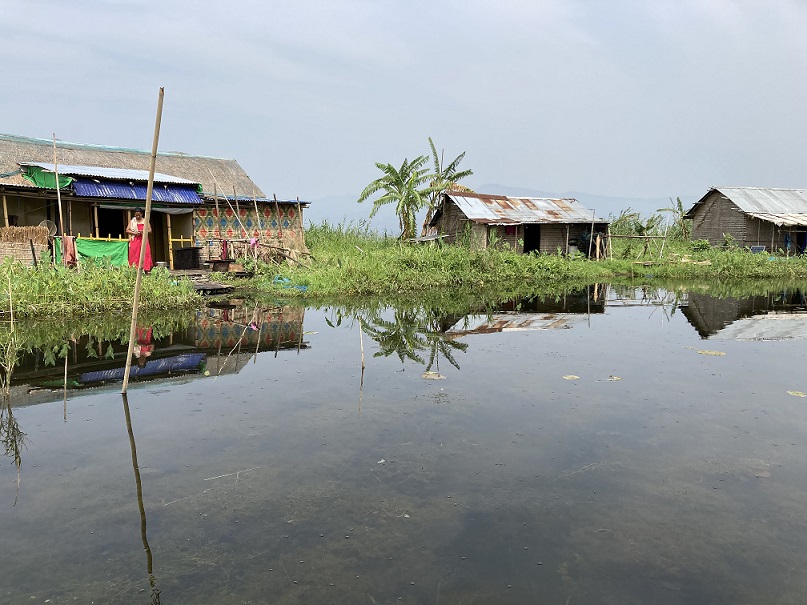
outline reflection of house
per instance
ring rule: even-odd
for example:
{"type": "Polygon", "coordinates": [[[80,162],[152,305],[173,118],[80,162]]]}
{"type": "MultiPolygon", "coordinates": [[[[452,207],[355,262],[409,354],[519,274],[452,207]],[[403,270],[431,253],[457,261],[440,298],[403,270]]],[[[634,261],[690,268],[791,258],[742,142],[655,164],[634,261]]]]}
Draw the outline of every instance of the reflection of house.
{"type": "MultiPolygon", "coordinates": [[[[600,242],[600,255],[605,256],[608,222],[595,217],[594,213],[573,199],[523,198],[497,195],[450,191],[443,194],[439,205],[430,224],[431,229],[445,236],[445,241],[454,243],[466,239],[473,247],[486,248],[493,242],[500,242],[519,252],[564,253],[578,251],[588,254],[592,231],[594,235],[594,243],[600,242]]],[[[592,246],[592,255],[597,256],[596,246],[592,246]]]]}
{"type": "MultiPolygon", "coordinates": [[[[267,199],[236,161],[162,151],[157,158],[151,223],[154,260],[170,262],[189,255],[170,253],[184,246],[200,249],[202,258],[222,258],[222,240],[259,238],[272,245],[295,251],[304,251],[302,212],[307,203],[267,199]]],[[[63,225],[65,232],[85,239],[100,238],[126,241],[125,228],[134,207],[144,206],[151,152],[113,147],[56,142],[63,225]]],[[[31,226],[47,220],[60,225],[54,166],[53,141],[0,134],[0,194],[5,225],[31,226]]],[[[225,252],[232,257],[232,246],[225,252]]]]}
{"type": "Polygon", "coordinates": [[[446,318],[444,331],[447,336],[455,337],[473,334],[483,334],[503,332],[568,329],[578,324],[587,322],[587,314],[603,314],[605,309],[605,298],[597,296],[596,300],[592,300],[593,288],[574,291],[556,297],[537,297],[506,302],[490,313],[469,314],[460,318],[446,318]]]}
{"type": "MultiPolygon", "coordinates": [[[[212,376],[237,373],[260,353],[288,350],[300,351],[309,348],[309,343],[303,340],[304,308],[281,307],[257,308],[230,305],[224,308],[212,308],[198,313],[196,318],[189,317],[187,326],[164,337],[154,340],[152,353],[141,367],[132,363],[132,382],[179,376],[202,376],[204,372],[212,376]]],[[[101,386],[121,382],[129,345],[119,340],[100,340],[95,336],[84,334],[69,344],[67,385],[69,389],[101,386]]],[[[25,347],[12,376],[13,404],[19,405],[51,401],[64,385],[64,360],[56,356],[53,347],[38,348],[32,345],[30,351],[25,347]]],[[[112,334],[129,333],[125,316],[119,328],[107,330],[112,334]]],[[[21,322],[16,329],[24,341],[27,330],[25,323],[21,322]]]]}
{"type": "Polygon", "coordinates": [[[703,339],[712,338],[734,340],[778,340],[807,338],[807,301],[803,292],[798,290],[744,298],[717,298],[704,294],[689,293],[688,303],[680,306],[682,313],[703,339]]]}
{"type": "Polygon", "coordinates": [[[807,190],[740,187],[722,187],[711,189],[686,212],[685,218],[692,219],[692,238],[696,240],[704,239],[713,245],[723,244],[726,235],[730,235],[741,247],[764,246],[772,251],[780,249],[797,253],[804,252],[807,241],[807,190]]]}

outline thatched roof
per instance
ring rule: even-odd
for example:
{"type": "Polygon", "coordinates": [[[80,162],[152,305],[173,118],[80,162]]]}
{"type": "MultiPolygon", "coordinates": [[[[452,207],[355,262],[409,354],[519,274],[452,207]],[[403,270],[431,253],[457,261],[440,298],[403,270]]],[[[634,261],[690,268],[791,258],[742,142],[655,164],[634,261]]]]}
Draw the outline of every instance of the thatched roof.
{"type": "MultiPolygon", "coordinates": [[[[176,152],[158,152],[156,163],[156,172],[183,178],[201,184],[205,194],[212,195],[216,184],[219,195],[233,195],[233,186],[239,196],[263,198],[263,192],[249,177],[235,160],[192,155],[176,152]]],[[[149,170],[151,151],[94,145],[70,143],[56,140],[58,165],[91,166],[122,169],[149,170]]],[[[0,134],[0,186],[35,188],[33,184],[21,176],[19,164],[27,162],[53,162],[53,144],[51,140],[0,134]]]]}

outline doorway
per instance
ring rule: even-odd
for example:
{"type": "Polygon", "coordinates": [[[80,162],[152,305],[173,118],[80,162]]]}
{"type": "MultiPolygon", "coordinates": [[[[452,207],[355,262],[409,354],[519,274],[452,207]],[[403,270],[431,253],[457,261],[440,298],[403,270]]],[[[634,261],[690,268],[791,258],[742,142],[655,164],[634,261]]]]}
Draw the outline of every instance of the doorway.
{"type": "Polygon", "coordinates": [[[523,253],[528,254],[531,252],[540,252],[540,225],[534,224],[529,224],[524,226],[524,248],[523,253]]]}

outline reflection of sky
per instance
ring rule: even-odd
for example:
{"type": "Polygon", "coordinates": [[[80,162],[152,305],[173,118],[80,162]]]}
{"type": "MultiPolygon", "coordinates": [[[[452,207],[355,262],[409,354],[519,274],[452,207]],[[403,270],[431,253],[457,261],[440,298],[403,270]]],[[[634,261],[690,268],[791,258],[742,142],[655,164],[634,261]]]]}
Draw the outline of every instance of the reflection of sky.
{"type": "MultiPolygon", "coordinates": [[[[464,336],[468,351],[456,355],[462,370],[441,362],[442,381],[422,380],[422,365],[374,355],[376,343],[364,336],[366,368],[359,411],[360,343],[357,323],[329,328],[323,311],[308,310],[305,328],[312,347],[302,354],[262,352],[238,374],[177,384],[132,386],[129,396],[157,577],[165,601],[199,602],[229,593],[256,600],[267,592],[292,600],[301,584],[314,595],[333,581],[337,602],[357,602],[369,592],[380,602],[396,602],[402,587],[432,592],[445,576],[443,598],[510,590],[497,602],[529,602],[530,584],[540,572],[543,592],[552,602],[565,602],[571,589],[584,602],[651,602],[654,596],[682,594],[680,602],[749,603],[807,591],[807,579],[787,571],[806,562],[801,508],[807,476],[801,449],[807,442],[807,420],[802,399],[787,395],[786,390],[803,390],[803,347],[797,342],[719,342],[722,357],[698,354],[704,343],[678,311],[668,318],[659,307],[606,307],[606,312],[568,330],[546,330],[464,336]],[[298,585],[279,574],[285,565],[298,585]]],[[[68,401],[68,422],[63,423],[61,402],[22,408],[15,413],[30,441],[23,460],[20,502],[12,508],[13,490],[0,491],[0,533],[13,557],[0,570],[0,584],[18,600],[30,593],[100,598],[130,582],[133,594],[146,585],[127,434],[118,393],[100,393],[68,401]]],[[[11,484],[15,469],[1,465],[0,484],[11,484]]]]}

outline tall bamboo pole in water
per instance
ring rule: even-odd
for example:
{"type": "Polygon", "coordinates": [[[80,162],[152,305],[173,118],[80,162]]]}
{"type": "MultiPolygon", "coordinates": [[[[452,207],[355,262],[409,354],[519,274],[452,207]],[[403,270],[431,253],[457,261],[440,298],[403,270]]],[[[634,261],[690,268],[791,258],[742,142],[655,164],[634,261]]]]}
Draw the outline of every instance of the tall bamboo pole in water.
{"type": "Polygon", "coordinates": [[[126,363],[122,389],[121,393],[126,395],[129,379],[139,305],[139,301],[145,253],[148,242],[151,209],[154,177],[164,95],[164,88],[160,87],[159,92],[157,112],[155,124],[147,190],[143,233],[142,237],[133,298],[133,306],[126,363]]]}

